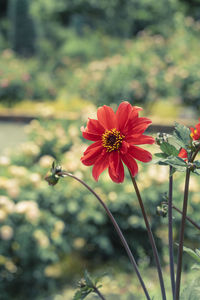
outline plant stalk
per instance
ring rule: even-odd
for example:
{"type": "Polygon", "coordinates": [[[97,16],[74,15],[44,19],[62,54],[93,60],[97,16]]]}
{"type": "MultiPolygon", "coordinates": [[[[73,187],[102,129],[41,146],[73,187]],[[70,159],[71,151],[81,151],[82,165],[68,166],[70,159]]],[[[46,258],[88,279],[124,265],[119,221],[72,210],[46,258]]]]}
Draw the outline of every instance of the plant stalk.
{"type": "Polygon", "coordinates": [[[98,295],[100,299],[105,300],[107,300],[105,298],[98,289],[97,287],[94,287],[94,292],[98,295]]]}
{"type": "Polygon", "coordinates": [[[187,212],[188,197],[189,189],[190,171],[189,167],[186,172],[185,185],[184,196],[182,213],[182,217],[180,231],[179,242],[178,253],[177,270],[176,277],[175,296],[175,300],[179,300],[180,294],[181,273],[182,271],[182,262],[183,250],[184,234],[185,224],[187,212]]]}
{"type": "Polygon", "coordinates": [[[155,261],[159,278],[161,291],[163,300],[166,300],[166,296],[164,282],[161,267],[159,258],[158,253],[153,235],[151,230],[147,216],[145,210],[141,196],[135,179],[132,175],[130,171],[129,169],[129,171],[132,181],[140,206],[143,216],[147,230],[149,238],[152,248],[155,261]]]}
{"type": "MultiPolygon", "coordinates": [[[[188,216],[186,216],[186,220],[190,222],[196,229],[200,230],[200,226],[188,216]]],[[[177,206],[172,205],[172,208],[178,212],[182,215],[182,211],[176,207],[177,206]]],[[[168,205],[168,202],[161,202],[164,204],[168,205]]]]}
{"type": "Polygon", "coordinates": [[[95,191],[83,181],[72,174],[64,171],[62,171],[58,173],[59,176],[63,175],[71,177],[79,182],[89,190],[97,199],[103,207],[104,208],[114,227],[124,247],[126,251],[130,261],[135,271],[143,290],[145,294],[147,300],[151,300],[146,287],[140,273],[136,262],[131,251],[125,238],[114,217],[107,206],[106,205],[101,198],[97,195],[95,191]]]}
{"type": "Polygon", "coordinates": [[[168,205],[168,235],[169,253],[170,269],[170,273],[171,285],[173,298],[174,300],[175,290],[175,281],[174,264],[174,260],[173,241],[173,227],[172,212],[172,208],[173,190],[173,179],[172,170],[172,166],[170,166],[169,171],[169,186],[168,205]]]}

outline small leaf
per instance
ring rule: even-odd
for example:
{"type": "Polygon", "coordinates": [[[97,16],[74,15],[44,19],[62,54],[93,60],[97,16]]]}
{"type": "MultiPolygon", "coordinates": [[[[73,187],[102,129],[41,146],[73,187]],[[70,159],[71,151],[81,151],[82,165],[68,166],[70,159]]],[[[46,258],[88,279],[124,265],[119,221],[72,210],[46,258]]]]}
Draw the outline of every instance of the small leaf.
{"type": "Polygon", "coordinates": [[[85,270],[84,275],[85,280],[87,285],[88,286],[93,288],[94,286],[94,285],[90,276],[87,270],[85,270]]]}
{"type": "Polygon", "coordinates": [[[174,146],[169,144],[170,143],[164,142],[160,145],[160,148],[165,154],[170,155],[177,156],[179,152],[179,150],[177,150],[174,146]]]}
{"type": "Polygon", "coordinates": [[[168,155],[164,153],[155,153],[154,155],[159,158],[165,158],[163,159],[167,158],[168,155]]]}
{"type": "Polygon", "coordinates": [[[196,261],[200,263],[200,257],[196,252],[189,248],[185,247],[183,247],[183,250],[196,260],[196,261]]]}
{"type": "Polygon", "coordinates": [[[177,123],[175,123],[175,129],[173,133],[173,135],[177,140],[177,142],[181,147],[186,148],[191,144],[190,129],[187,127],[181,124],[177,123]]]}

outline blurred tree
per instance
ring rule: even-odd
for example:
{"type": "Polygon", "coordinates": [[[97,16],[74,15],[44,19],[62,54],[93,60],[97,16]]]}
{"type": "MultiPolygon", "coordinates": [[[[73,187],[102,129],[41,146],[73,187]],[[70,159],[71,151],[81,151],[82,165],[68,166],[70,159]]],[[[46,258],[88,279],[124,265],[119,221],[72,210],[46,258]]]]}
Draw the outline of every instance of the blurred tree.
{"type": "Polygon", "coordinates": [[[200,18],[200,0],[179,0],[179,2],[183,3],[185,6],[185,12],[186,14],[191,16],[197,20],[199,20],[200,18]]]}
{"type": "Polygon", "coordinates": [[[30,56],[36,53],[36,29],[34,21],[31,15],[29,10],[31,1],[29,0],[10,0],[8,4],[8,15],[10,19],[10,29],[9,31],[11,46],[15,52],[21,55],[26,56],[30,56]]]}

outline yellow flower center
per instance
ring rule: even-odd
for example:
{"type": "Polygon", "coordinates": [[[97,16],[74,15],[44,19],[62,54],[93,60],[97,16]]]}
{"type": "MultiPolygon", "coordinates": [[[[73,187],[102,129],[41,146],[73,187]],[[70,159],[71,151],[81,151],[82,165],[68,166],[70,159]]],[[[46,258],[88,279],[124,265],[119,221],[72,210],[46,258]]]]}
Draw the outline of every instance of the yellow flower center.
{"type": "Polygon", "coordinates": [[[115,127],[114,129],[110,130],[106,130],[105,132],[102,136],[102,141],[103,147],[105,147],[107,152],[112,152],[110,151],[118,150],[120,147],[122,143],[124,136],[120,134],[120,131],[117,131],[115,127]]]}
{"type": "Polygon", "coordinates": [[[196,133],[197,133],[197,129],[196,130],[195,128],[194,133],[192,133],[189,135],[193,138],[196,133]]]}

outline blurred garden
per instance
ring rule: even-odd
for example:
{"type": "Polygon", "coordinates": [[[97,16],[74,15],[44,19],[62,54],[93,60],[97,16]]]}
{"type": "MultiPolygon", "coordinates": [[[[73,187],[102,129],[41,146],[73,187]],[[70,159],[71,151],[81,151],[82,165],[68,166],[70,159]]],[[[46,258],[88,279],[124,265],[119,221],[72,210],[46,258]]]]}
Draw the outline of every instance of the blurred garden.
{"type": "MultiPolygon", "coordinates": [[[[150,117],[156,125],[173,125],[174,121],[194,126],[200,116],[200,0],[194,0],[100,0],[33,0],[1,0],[0,5],[0,177],[0,300],[72,300],[78,283],[86,268],[92,276],[102,275],[102,290],[107,300],[140,300],[145,299],[136,278],[129,265],[127,257],[108,218],[92,194],[70,178],[64,178],[54,187],[48,185],[44,179],[54,160],[66,170],[87,182],[103,199],[116,218],[133,251],[140,269],[155,300],[161,299],[153,257],[146,230],[132,184],[126,171],[124,184],[113,183],[106,170],[97,183],[92,177],[91,170],[81,163],[80,159],[88,144],[83,138],[80,128],[86,125],[88,117],[96,119],[96,107],[109,104],[115,111],[122,99],[143,108],[142,116],[150,117]],[[29,124],[17,123],[26,116],[29,124]],[[5,123],[5,116],[12,123],[5,123]]],[[[140,163],[137,179],[165,271],[166,288],[170,291],[168,260],[167,218],[158,215],[156,209],[165,200],[168,187],[168,168],[151,163],[145,164],[140,163]]],[[[200,201],[199,178],[191,175],[189,214],[198,223],[200,201]]],[[[191,270],[194,261],[185,253],[182,300],[190,299],[184,287],[184,282],[191,282],[199,271],[191,270]]],[[[182,210],[181,194],[184,188],[184,173],[174,174],[174,204],[182,210]]],[[[185,246],[199,249],[200,233],[187,223],[185,234],[185,246]]],[[[181,215],[174,211],[174,239],[177,244],[181,215]]],[[[149,145],[144,148],[153,153],[159,152],[157,145],[149,145]]],[[[97,298],[88,295],[88,300],[97,298]]],[[[147,132],[152,134],[151,126],[147,132]]]]}

